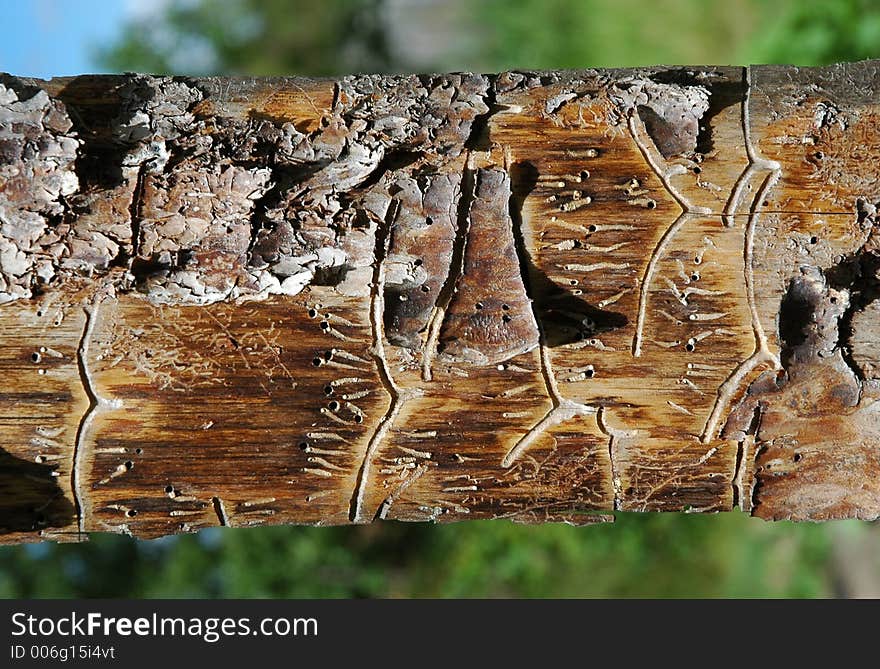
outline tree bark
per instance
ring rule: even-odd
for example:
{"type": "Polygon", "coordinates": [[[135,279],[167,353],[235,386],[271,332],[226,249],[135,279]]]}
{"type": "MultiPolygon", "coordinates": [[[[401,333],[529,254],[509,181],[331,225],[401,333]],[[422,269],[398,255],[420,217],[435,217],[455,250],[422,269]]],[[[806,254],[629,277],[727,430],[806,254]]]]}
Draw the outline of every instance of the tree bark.
{"type": "Polygon", "coordinates": [[[378,519],[447,521],[480,518],[583,524],[611,520],[613,511],[724,511],[736,508],[767,519],[877,518],[880,513],[879,295],[880,103],[878,62],[827,67],[687,67],[484,75],[354,76],[338,80],[88,76],[43,81],[3,76],[0,89],[0,541],[75,540],[98,530],[152,537],[215,525],[366,523],[378,519]]]}

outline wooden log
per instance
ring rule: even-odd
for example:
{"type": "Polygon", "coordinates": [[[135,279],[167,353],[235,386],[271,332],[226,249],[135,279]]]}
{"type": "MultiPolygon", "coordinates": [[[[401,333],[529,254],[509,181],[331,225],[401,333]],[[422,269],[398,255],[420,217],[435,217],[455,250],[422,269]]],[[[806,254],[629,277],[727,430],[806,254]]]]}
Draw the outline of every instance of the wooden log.
{"type": "Polygon", "coordinates": [[[878,62],[827,67],[693,67],[481,75],[355,76],[337,80],[87,76],[47,80],[0,78],[0,526],[3,541],[75,540],[103,530],[152,537],[215,525],[368,523],[376,519],[448,521],[479,518],[582,524],[612,520],[612,511],[743,511],[768,519],[876,518],[880,513],[880,395],[878,380],[880,143],[878,62]]]}

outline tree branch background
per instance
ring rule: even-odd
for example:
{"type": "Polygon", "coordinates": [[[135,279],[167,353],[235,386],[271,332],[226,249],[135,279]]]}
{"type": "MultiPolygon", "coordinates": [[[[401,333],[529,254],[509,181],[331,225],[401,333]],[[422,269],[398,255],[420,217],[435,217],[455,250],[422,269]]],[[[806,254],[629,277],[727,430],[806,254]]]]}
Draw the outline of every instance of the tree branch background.
{"type": "MultiPolygon", "coordinates": [[[[715,516],[699,514],[618,514],[617,523],[581,528],[558,525],[522,526],[498,520],[433,526],[392,523],[340,528],[279,527],[239,530],[224,528],[141,543],[124,536],[96,536],[86,544],[12,546],[0,548],[0,597],[181,597],[574,596],[651,597],[754,596],[769,597],[880,596],[880,526],[855,520],[820,524],[764,523],[736,512],[715,516]]],[[[728,0],[715,2],[696,0],[341,0],[169,0],[131,20],[111,43],[91,46],[105,72],[142,71],[155,73],[331,76],[355,72],[498,71],[508,69],[615,67],[661,64],[789,63],[811,65],[880,57],[880,3],[876,0],[728,0]]]]}

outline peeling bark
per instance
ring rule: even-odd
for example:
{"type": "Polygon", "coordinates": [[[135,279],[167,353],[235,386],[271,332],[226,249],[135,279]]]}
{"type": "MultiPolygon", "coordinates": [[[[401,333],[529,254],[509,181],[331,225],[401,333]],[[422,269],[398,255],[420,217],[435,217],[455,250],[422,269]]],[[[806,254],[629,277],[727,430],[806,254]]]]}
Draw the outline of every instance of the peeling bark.
{"type": "Polygon", "coordinates": [[[475,364],[483,366],[499,363],[536,348],[538,344],[538,331],[522,279],[508,207],[511,195],[509,174],[501,170],[479,169],[475,178],[474,196],[468,212],[469,222],[468,243],[464,252],[463,271],[448,309],[439,341],[441,360],[475,364]]]}
{"type": "Polygon", "coordinates": [[[208,526],[488,518],[583,524],[608,520],[613,510],[744,510],[764,518],[880,517],[880,365],[875,346],[880,325],[880,249],[876,227],[880,118],[876,62],[820,68],[659,68],[565,72],[348,77],[338,80],[90,76],[49,81],[0,78],[0,365],[5,373],[0,392],[0,530],[3,541],[75,540],[100,530],[150,537],[208,526]]]}

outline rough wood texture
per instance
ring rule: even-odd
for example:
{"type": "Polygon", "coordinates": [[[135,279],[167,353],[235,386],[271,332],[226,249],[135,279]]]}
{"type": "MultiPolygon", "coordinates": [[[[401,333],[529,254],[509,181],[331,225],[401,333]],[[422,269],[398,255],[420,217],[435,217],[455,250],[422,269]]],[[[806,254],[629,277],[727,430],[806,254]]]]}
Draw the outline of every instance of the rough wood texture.
{"type": "Polygon", "coordinates": [[[880,513],[880,358],[877,352],[880,284],[880,64],[867,62],[816,69],[775,66],[342,78],[338,81],[88,76],[48,81],[0,78],[0,528],[4,542],[77,539],[99,530],[151,537],[209,526],[491,518],[583,524],[611,520],[610,511],[743,510],[766,519],[876,518],[880,513]]]}

